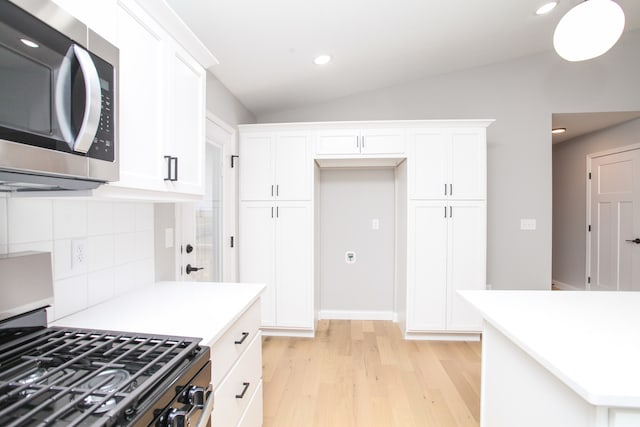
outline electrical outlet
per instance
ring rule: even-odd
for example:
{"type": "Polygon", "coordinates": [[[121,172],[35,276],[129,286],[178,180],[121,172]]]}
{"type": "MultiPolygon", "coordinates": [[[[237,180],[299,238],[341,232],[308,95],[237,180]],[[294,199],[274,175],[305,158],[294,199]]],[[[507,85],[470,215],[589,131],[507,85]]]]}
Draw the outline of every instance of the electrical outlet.
{"type": "Polygon", "coordinates": [[[86,246],[87,242],[86,239],[77,239],[71,241],[71,268],[74,270],[83,268],[86,264],[86,259],[87,255],[86,250],[86,246]]]}
{"type": "Polygon", "coordinates": [[[379,230],[379,219],[372,219],[372,230],[379,230]]]}
{"type": "Polygon", "coordinates": [[[521,219],[521,224],[520,229],[523,230],[527,230],[529,231],[536,230],[537,226],[536,221],[536,219],[521,219]]]}

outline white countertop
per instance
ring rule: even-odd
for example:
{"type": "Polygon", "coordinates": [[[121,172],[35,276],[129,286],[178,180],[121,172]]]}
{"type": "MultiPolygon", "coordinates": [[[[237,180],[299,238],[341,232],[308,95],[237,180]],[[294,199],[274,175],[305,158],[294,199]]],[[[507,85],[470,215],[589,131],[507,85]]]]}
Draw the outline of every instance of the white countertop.
{"type": "Polygon", "coordinates": [[[480,311],[486,320],[592,405],[600,406],[640,408],[640,292],[582,292],[560,291],[460,291],[459,293],[480,311]]]}
{"type": "Polygon", "coordinates": [[[265,286],[264,284],[193,282],[161,282],[121,296],[52,322],[49,326],[59,326],[156,334],[176,336],[202,337],[202,345],[212,345],[241,314],[247,308],[258,299],[265,286]]]}

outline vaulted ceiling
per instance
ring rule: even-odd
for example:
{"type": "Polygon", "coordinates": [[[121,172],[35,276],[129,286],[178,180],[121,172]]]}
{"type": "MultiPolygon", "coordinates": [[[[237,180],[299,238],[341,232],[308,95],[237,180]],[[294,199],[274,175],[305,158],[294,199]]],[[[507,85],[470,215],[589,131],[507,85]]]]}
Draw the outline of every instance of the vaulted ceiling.
{"type": "MultiPolygon", "coordinates": [[[[232,0],[166,0],[219,60],[210,70],[249,110],[258,115],[322,102],[358,93],[418,80],[426,77],[499,62],[552,50],[552,39],[555,26],[562,16],[582,0],[560,0],[559,5],[547,15],[537,16],[534,11],[548,0],[232,0]],[[333,61],[324,66],[313,65],[313,58],[322,52],[333,56],[333,61]]],[[[617,0],[626,13],[626,32],[640,27],[640,0],[617,0]]]]}

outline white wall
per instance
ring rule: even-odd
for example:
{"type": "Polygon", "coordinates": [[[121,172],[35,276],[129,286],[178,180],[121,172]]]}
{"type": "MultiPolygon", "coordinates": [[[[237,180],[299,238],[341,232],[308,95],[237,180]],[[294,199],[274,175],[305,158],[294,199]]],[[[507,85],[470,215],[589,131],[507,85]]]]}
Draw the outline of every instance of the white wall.
{"type": "Polygon", "coordinates": [[[626,32],[617,45],[603,57],[581,63],[569,63],[550,52],[502,63],[426,79],[412,83],[344,98],[335,101],[294,110],[259,115],[258,122],[279,122],[345,120],[491,118],[497,121],[488,128],[488,281],[496,289],[550,289],[551,279],[552,221],[552,154],[550,130],[552,113],[599,111],[640,111],[640,86],[637,79],[640,74],[640,31],[626,32]],[[537,218],[537,231],[519,231],[520,218],[537,218]]]}
{"type": "Polygon", "coordinates": [[[234,127],[239,124],[248,124],[255,123],[256,119],[254,115],[242,105],[240,101],[211,73],[207,71],[206,94],[206,106],[207,110],[223,120],[229,125],[234,127]]]}
{"type": "Polygon", "coordinates": [[[24,198],[0,198],[0,253],[34,250],[51,252],[54,280],[54,305],[49,317],[51,321],[154,281],[154,212],[152,203],[127,203],[75,200],[24,198]],[[71,244],[73,240],[85,241],[86,259],[84,265],[78,268],[72,268],[71,257],[71,244]]]}
{"type": "Polygon", "coordinates": [[[553,280],[559,284],[581,289],[585,289],[586,246],[586,155],[611,149],[640,143],[640,118],[619,125],[554,145],[553,152],[553,280]]]}
{"type": "Polygon", "coordinates": [[[379,312],[390,316],[394,309],[395,221],[395,177],[393,169],[322,169],[320,176],[320,296],[320,313],[341,312],[345,316],[359,312],[366,312],[374,318],[379,318],[379,312]],[[345,254],[347,250],[356,252],[356,264],[345,263],[345,254]],[[379,230],[372,230],[372,219],[379,219],[379,230]]]}

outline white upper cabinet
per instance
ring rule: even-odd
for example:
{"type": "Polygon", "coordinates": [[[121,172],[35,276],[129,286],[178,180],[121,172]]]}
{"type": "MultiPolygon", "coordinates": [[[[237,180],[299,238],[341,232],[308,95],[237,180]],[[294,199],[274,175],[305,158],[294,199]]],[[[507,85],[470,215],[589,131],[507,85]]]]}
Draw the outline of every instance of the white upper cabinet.
{"type": "Polygon", "coordinates": [[[486,198],[486,128],[468,128],[432,129],[426,128],[409,131],[410,157],[409,187],[410,199],[446,199],[469,200],[482,200],[486,198]]]}
{"type": "Polygon", "coordinates": [[[316,134],[315,153],[316,157],[329,156],[362,155],[400,155],[406,153],[406,148],[405,133],[404,129],[376,128],[371,129],[333,129],[319,130],[316,134]]]}
{"type": "Polygon", "coordinates": [[[140,7],[133,1],[119,1],[117,15],[117,39],[120,52],[120,160],[121,164],[120,181],[113,184],[118,187],[193,195],[202,195],[204,190],[205,96],[206,75],[203,68],[183,49],[140,7]]]}
{"type": "Polygon", "coordinates": [[[241,132],[240,141],[240,200],[310,200],[311,196],[312,178],[311,137],[310,132],[241,132]]]}
{"type": "Polygon", "coordinates": [[[57,4],[77,19],[81,21],[102,37],[111,43],[117,46],[116,26],[117,4],[117,0],[102,0],[98,1],[76,0],[52,0],[57,4]]]}

